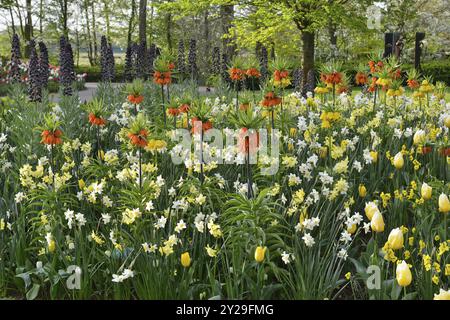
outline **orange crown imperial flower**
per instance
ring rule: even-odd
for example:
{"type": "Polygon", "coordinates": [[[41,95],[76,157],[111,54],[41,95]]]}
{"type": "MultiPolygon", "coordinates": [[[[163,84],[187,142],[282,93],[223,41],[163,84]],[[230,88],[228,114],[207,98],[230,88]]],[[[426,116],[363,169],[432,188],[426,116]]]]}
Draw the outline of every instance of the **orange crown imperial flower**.
{"type": "Polygon", "coordinates": [[[262,102],[261,101],[262,106],[269,108],[281,104],[281,98],[277,97],[275,93],[271,91],[271,92],[266,93],[262,102]]]}
{"type": "Polygon", "coordinates": [[[91,112],[89,115],[89,122],[94,125],[103,126],[106,124],[106,120],[100,117],[98,117],[93,113],[91,112]]]}
{"type": "Polygon", "coordinates": [[[142,102],[144,98],[142,95],[137,95],[131,94],[127,96],[128,101],[133,104],[137,104],[135,105],[142,103],[142,102]]]}
{"type": "Polygon", "coordinates": [[[146,129],[142,129],[136,134],[132,133],[128,133],[128,136],[131,141],[131,143],[135,146],[142,148],[146,146],[147,144],[147,140],[148,132],[146,129]]]}
{"type": "Polygon", "coordinates": [[[244,70],[243,70],[239,68],[234,67],[229,70],[230,79],[233,81],[240,81],[244,79],[245,74],[244,70]]]}
{"type": "Polygon", "coordinates": [[[62,132],[62,131],[58,129],[57,129],[53,131],[48,130],[44,130],[41,134],[42,140],[41,138],[41,143],[48,145],[57,145],[62,143],[62,138],[61,140],[62,132]]]}
{"type": "Polygon", "coordinates": [[[255,68],[250,68],[245,71],[247,72],[245,72],[248,77],[259,78],[261,75],[259,71],[255,68]]]}
{"type": "Polygon", "coordinates": [[[164,72],[156,71],[155,71],[153,75],[153,79],[156,84],[162,85],[166,85],[171,83],[171,72],[169,71],[164,72]]]}

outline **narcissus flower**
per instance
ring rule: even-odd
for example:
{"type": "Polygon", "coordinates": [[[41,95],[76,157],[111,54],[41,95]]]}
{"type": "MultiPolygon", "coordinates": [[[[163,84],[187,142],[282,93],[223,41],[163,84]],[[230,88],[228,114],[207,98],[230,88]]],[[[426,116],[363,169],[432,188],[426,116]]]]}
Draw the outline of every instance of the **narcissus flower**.
{"type": "Polygon", "coordinates": [[[423,183],[421,189],[421,196],[424,200],[428,200],[431,199],[432,195],[432,187],[427,184],[428,183],[423,183]]]}
{"type": "Polygon", "coordinates": [[[402,152],[398,152],[394,157],[393,162],[394,167],[399,170],[399,169],[403,168],[404,164],[404,161],[402,152]]]}
{"type": "Polygon", "coordinates": [[[400,228],[396,228],[392,230],[391,231],[388,237],[388,242],[391,249],[396,250],[403,248],[404,242],[403,233],[400,228]]]}
{"type": "Polygon", "coordinates": [[[187,268],[189,267],[191,263],[191,259],[189,253],[190,252],[185,252],[181,254],[181,263],[183,267],[187,268]]]}
{"type": "Polygon", "coordinates": [[[412,275],[409,267],[407,263],[403,260],[400,264],[397,265],[396,272],[396,278],[397,282],[400,286],[405,287],[411,284],[412,280],[412,275]]]}
{"type": "Polygon", "coordinates": [[[439,203],[439,212],[446,213],[448,213],[450,210],[450,202],[447,195],[443,193],[439,196],[438,205],[439,203]]]}
{"type": "Polygon", "coordinates": [[[375,163],[377,162],[378,158],[378,152],[376,151],[371,151],[369,152],[372,159],[372,162],[375,163]]]}
{"type": "Polygon", "coordinates": [[[255,255],[254,257],[256,262],[260,263],[264,260],[267,247],[258,246],[255,251],[255,255]]]}
{"type": "Polygon", "coordinates": [[[382,214],[378,211],[376,211],[373,216],[371,220],[371,227],[374,232],[380,233],[384,231],[385,225],[382,214]]]}

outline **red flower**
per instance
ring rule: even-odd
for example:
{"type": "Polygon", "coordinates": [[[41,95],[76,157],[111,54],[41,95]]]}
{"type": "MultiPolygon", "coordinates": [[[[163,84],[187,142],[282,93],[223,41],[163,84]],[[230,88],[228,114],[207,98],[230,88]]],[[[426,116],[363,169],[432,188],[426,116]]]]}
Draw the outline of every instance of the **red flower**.
{"type": "Polygon", "coordinates": [[[89,122],[94,125],[102,126],[106,124],[106,120],[100,117],[96,117],[94,113],[90,113],[89,116],[89,122]]]}
{"type": "Polygon", "coordinates": [[[154,82],[157,84],[162,85],[166,85],[171,83],[171,72],[169,71],[165,72],[155,71],[153,77],[154,82]]]}
{"type": "Polygon", "coordinates": [[[185,113],[189,112],[190,107],[189,104],[184,104],[180,105],[179,109],[180,113],[185,113]]]}
{"type": "Polygon", "coordinates": [[[441,148],[440,150],[440,154],[443,156],[450,156],[450,147],[445,147],[447,148],[441,148]]]}
{"type": "Polygon", "coordinates": [[[203,122],[196,117],[193,117],[191,120],[191,124],[192,128],[191,131],[196,134],[199,133],[197,128],[196,123],[200,123],[202,128],[203,133],[204,132],[212,128],[213,127],[211,121],[209,121],[203,122]]]}
{"type": "Polygon", "coordinates": [[[255,68],[250,68],[246,70],[246,75],[250,77],[257,78],[259,78],[261,75],[259,71],[255,68]]]}
{"type": "Polygon", "coordinates": [[[144,98],[142,95],[133,95],[129,94],[127,98],[129,102],[134,104],[138,104],[142,103],[142,102],[144,98]]]}
{"type": "Polygon", "coordinates": [[[413,79],[408,79],[407,82],[408,87],[412,89],[417,89],[420,85],[420,84],[417,80],[413,79]]]}
{"type": "Polygon", "coordinates": [[[422,149],[422,154],[425,155],[432,152],[432,147],[430,146],[423,146],[422,149]]]}
{"type": "Polygon", "coordinates": [[[243,111],[247,110],[249,108],[249,104],[247,103],[242,103],[241,105],[240,103],[239,109],[243,111]]]}
{"type": "Polygon", "coordinates": [[[268,108],[273,107],[277,105],[281,104],[281,98],[277,97],[274,92],[268,92],[264,97],[263,101],[261,103],[263,106],[268,108]]]}
{"type": "Polygon", "coordinates": [[[168,113],[172,116],[177,116],[180,112],[181,111],[177,108],[168,108],[168,113]]]}
{"type": "Polygon", "coordinates": [[[41,133],[42,139],[41,138],[41,143],[49,145],[54,145],[61,144],[62,142],[61,135],[62,137],[62,131],[58,129],[54,131],[45,130],[41,133]]]}
{"type": "Polygon", "coordinates": [[[355,83],[358,85],[364,85],[368,83],[368,75],[363,72],[357,72],[355,76],[355,83]]]}
{"type": "Polygon", "coordinates": [[[275,81],[281,81],[283,79],[287,78],[289,76],[289,72],[285,70],[283,71],[275,70],[273,76],[275,81]]]}
{"type": "Polygon", "coordinates": [[[234,67],[229,70],[230,79],[233,81],[240,81],[244,79],[245,73],[243,70],[235,67],[234,67]]]}
{"type": "Polygon", "coordinates": [[[147,141],[148,131],[144,129],[141,129],[138,134],[128,133],[128,136],[131,141],[131,143],[135,146],[142,148],[146,146],[148,142],[147,141]]]}

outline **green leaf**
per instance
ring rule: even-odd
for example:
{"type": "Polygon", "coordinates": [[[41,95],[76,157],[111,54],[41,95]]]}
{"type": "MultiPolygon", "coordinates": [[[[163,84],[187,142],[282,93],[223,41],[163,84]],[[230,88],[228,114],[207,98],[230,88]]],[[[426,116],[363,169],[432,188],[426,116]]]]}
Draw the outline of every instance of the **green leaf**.
{"type": "Polygon", "coordinates": [[[32,288],[26,293],[26,296],[27,300],[34,300],[37,296],[39,292],[40,289],[40,285],[38,284],[33,284],[32,288]]]}

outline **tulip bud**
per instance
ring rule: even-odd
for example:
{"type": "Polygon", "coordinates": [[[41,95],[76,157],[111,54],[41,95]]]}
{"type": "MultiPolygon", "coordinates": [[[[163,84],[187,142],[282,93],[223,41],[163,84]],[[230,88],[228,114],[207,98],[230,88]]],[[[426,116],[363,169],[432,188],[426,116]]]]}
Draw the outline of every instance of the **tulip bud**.
{"type": "Polygon", "coordinates": [[[181,263],[183,267],[187,268],[189,267],[191,263],[191,259],[189,253],[190,252],[183,252],[185,253],[181,254],[181,263]]]}
{"type": "Polygon", "coordinates": [[[431,199],[432,193],[432,187],[427,184],[428,183],[423,183],[421,189],[421,196],[424,200],[428,200],[431,199]]]}
{"type": "Polygon", "coordinates": [[[363,198],[366,196],[367,192],[367,190],[365,186],[361,184],[360,184],[358,189],[359,195],[362,199],[363,198]]]}
{"type": "Polygon", "coordinates": [[[448,128],[450,128],[450,115],[447,115],[444,120],[444,125],[448,128]]]}
{"type": "Polygon", "coordinates": [[[79,187],[81,190],[85,188],[85,183],[83,179],[79,179],[78,182],[79,187]]]}
{"type": "Polygon", "coordinates": [[[399,229],[401,228],[396,228],[392,230],[391,231],[388,237],[388,242],[391,249],[396,250],[403,248],[404,242],[403,232],[399,229]]]}
{"type": "Polygon", "coordinates": [[[374,202],[367,202],[364,210],[366,215],[369,220],[372,220],[372,218],[375,212],[379,211],[378,207],[377,206],[374,202]]]}
{"type": "Polygon", "coordinates": [[[255,258],[254,256],[256,262],[260,263],[264,260],[266,249],[267,251],[267,247],[258,246],[255,251],[255,258]]]}
{"type": "Polygon", "coordinates": [[[399,285],[403,287],[405,287],[411,284],[412,280],[412,275],[409,267],[407,263],[403,260],[400,264],[397,265],[396,272],[396,279],[399,285]]]}
{"type": "Polygon", "coordinates": [[[373,163],[376,163],[378,159],[378,152],[376,151],[370,151],[370,155],[372,159],[373,163]]]}
{"type": "Polygon", "coordinates": [[[376,211],[373,216],[371,222],[371,227],[373,231],[379,233],[384,231],[384,227],[385,227],[384,221],[382,215],[379,211],[376,211]]]}
{"type": "Polygon", "coordinates": [[[446,213],[448,213],[450,210],[450,202],[447,196],[448,195],[446,195],[442,193],[439,197],[438,203],[439,205],[439,212],[446,213]]]}
{"type": "Polygon", "coordinates": [[[357,228],[357,224],[355,224],[357,223],[353,224],[349,227],[347,228],[347,232],[350,234],[354,234],[356,232],[357,228]]]}
{"type": "Polygon", "coordinates": [[[439,294],[435,294],[433,300],[450,300],[450,290],[444,291],[446,290],[441,289],[440,290],[439,294]]]}
{"type": "Polygon", "coordinates": [[[396,169],[400,169],[404,166],[404,162],[403,155],[401,152],[398,152],[395,156],[393,162],[393,164],[396,169]]]}
{"type": "Polygon", "coordinates": [[[415,145],[423,145],[425,143],[426,139],[426,134],[424,130],[421,129],[417,131],[416,132],[413,137],[413,141],[415,145]]]}
{"type": "Polygon", "coordinates": [[[56,244],[55,240],[51,239],[48,243],[48,250],[51,254],[52,253],[54,252],[56,248],[56,244]]]}

